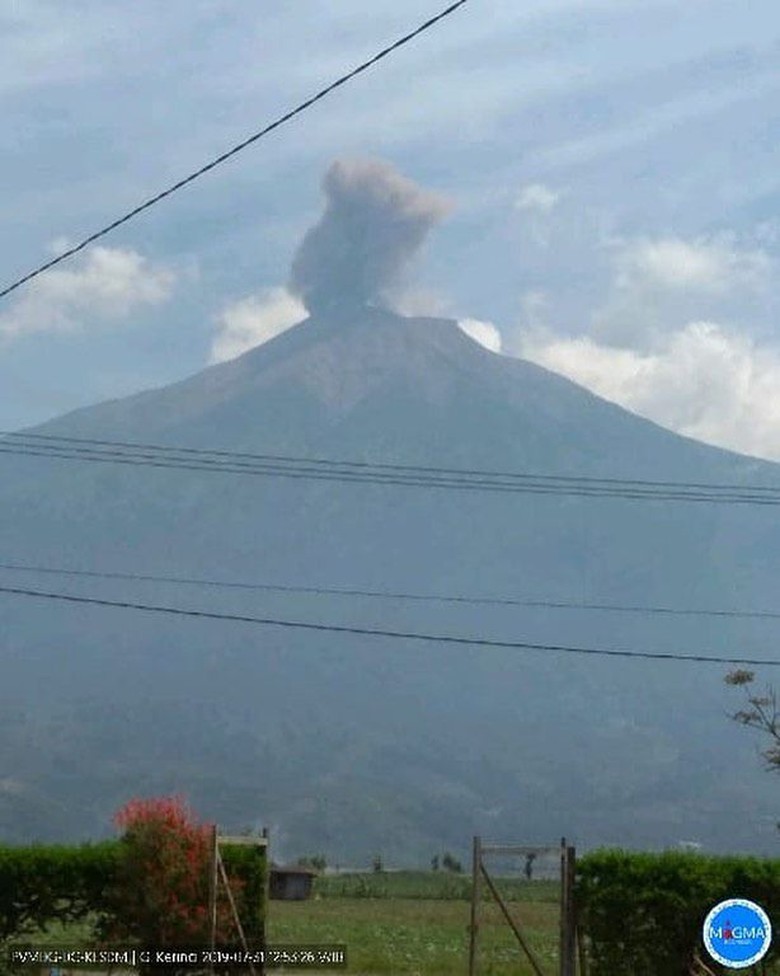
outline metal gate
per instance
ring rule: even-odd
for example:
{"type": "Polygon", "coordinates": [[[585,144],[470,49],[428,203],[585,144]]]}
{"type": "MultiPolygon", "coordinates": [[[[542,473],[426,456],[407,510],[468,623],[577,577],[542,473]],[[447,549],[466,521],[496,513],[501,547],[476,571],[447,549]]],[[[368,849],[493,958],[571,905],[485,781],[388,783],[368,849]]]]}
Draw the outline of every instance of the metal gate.
{"type": "Polygon", "coordinates": [[[474,836],[473,843],[471,913],[469,932],[468,976],[477,976],[478,949],[480,924],[481,886],[483,881],[497,904],[536,976],[554,976],[549,969],[545,971],[524,934],[520,922],[513,917],[505,900],[501,895],[485,865],[485,857],[490,855],[535,857],[541,854],[559,851],[561,888],[560,913],[559,954],[558,976],[576,976],[576,941],[574,891],[574,881],[576,858],[575,847],[567,845],[565,838],[561,839],[560,845],[546,847],[508,844],[483,844],[480,837],[474,836]]]}

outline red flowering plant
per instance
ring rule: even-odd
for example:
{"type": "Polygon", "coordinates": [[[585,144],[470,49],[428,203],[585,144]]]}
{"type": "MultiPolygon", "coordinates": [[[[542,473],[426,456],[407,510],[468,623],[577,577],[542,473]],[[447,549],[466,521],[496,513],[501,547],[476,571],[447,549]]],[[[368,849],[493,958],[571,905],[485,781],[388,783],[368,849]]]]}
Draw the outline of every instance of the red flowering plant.
{"type": "MultiPolygon", "coordinates": [[[[123,831],[116,886],[110,901],[110,908],[101,925],[103,939],[111,942],[133,943],[148,947],[205,945],[210,939],[210,923],[208,909],[211,862],[211,827],[198,823],[180,795],[147,799],[132,799],[114,815],[114,824],[123,831]]],[[[222,897],[217,903],[217,943],[224,943],[235,930],[229,906],[222,897]]],[[[231,879],[231,888],[236,898],[239,883],[231,879]]]]}

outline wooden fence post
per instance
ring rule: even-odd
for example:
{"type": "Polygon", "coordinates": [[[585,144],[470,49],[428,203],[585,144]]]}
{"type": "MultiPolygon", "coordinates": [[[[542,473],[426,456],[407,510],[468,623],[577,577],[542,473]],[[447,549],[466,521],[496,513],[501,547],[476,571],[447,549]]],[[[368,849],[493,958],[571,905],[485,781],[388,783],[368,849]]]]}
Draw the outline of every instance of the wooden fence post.
{"type": "Polygon", "coordinates": [[[574,885],[576,865],[575,847],[567,845],[566,839],[562,837],[560,850],[561,868],[561,897],[560,918],[559,967],[560,976],[576,976],[576,919],[574,896],[574,885]]]}
{"type": "Polygon", "coordinates": [[[474,836],[472,854],[472,888],[471,899],[469,952],[468,969],[468,976],[475,976],[479,917],[480,887],[482,860],[480,836],[474,836]]]}
{"type": "Polygon", "coordinates": [[[567,901],[566,866],[566,838],[562,837],[560,843],[560,880],[561,884],[560,895],[559,940],[559,976],[568,976],[566,965],[566,938],[567,932],[566,919],[568,908],[567,901]]]}
{"type": "MultiPolygon", "coordinates": [[[[208,906],[209,924],[209,947],[213,952],[216,942],[217,918],[217,895],[218,873],[218,842],[217,827],[216,823],[211,826],[208,889],[208,896],[209,902],[208,906]]],[[[213,962],[210,966],[210,973],[214,973],[213,962]]]]}
{"type": "Polygon", "coordinates": [[[576,917],[575,894],[576,853],[574,846],[566,846],[565,853],[566,914],[566,968],[564,972],[565,976],[576,976],[576,917]]]}

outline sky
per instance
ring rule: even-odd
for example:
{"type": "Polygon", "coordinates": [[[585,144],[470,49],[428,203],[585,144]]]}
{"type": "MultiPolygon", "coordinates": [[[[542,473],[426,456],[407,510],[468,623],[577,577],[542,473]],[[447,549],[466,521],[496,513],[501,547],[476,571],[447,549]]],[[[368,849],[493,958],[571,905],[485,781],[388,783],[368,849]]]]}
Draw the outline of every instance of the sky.
{"type": "MultiPolygon", "coordinates": [[[[100,242],[0,301],[0,429],[17,429],[87,404],[169,383],[260,343],[304,317],[308,291],[290,271],[306,237],[322,230],[334,172],[376,172],[430,209],[391,299],[403,313],[450,316],[495,352],[529,358],[672,430],[745,453],[780,460],[780,307],[776,284],[780,253],[780,58],[780,10],[774,2],[753,0],[748,9],[732,0],[471,0],[450,17],[308,111],[100,242]]],[[[229,148],[446,6],[443,0],[257,2],[253,0],[83,0],[69,5],[43,0],[0,0],[0,183],[5,231],[0,240],[0,288],[229,148]]]]}

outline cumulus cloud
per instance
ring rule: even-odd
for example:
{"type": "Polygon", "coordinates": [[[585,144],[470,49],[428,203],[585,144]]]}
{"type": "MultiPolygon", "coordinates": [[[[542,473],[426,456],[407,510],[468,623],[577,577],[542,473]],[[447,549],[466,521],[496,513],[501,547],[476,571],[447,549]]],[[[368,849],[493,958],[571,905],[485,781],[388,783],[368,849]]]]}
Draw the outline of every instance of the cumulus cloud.
{"type": "Polygon", "coordinates": [[[0,337],[11,338],[44,332],[74,331],[107,320],[119,320],[141,306],[152,306],[165,302],[172,290],[177,276],[170,270],[153,266],[136,251],[95,246],[87,252],[80,263],[68,269],[55,268],[31,282],[7,311],[0,314],[0,337]]]}
{"type": "Polygon", "coordinates": [[[606,245],[611,264],[604,300],[595,308],[587,324],[567,333],[550,323],[545,313],[546,295],[528,291],[523,300],[523,332],[511,350],[579,383],[603,397],[679,433],[735,451],[780,460],[780,350],[776,329],[775,258],[762,238],[725,232],[690,239],[679,235],[609,239],[606,245]]]}
{"type": "Polygon", "coordinates": [[[230,304],[220,314],[217,321],[218,333],[213,342],[210,362],[215,363],[234,358],[255,346],[263,343],[283,332],[306,317],[306,311],[302,303],[285,288],[277,287],[267,289],[256,295],[252,295],[230,304]]]}
{"type": "Polygon", "coordinates": [[[422,245],[428,233],[448,212],[449,206],[443,198],[423,189],[386,163],[378,161],[337,161],[329,169],[323,181],[326,204],[322,217],[306,234],[294,258],[289,288],[313,314],[339,307],[372,304],[387,305],[405,270],[422,245]]]}
{"type": "Polygon", "coordinates": [[[689,288],[719,294],[736,287],[755,286],[761,283],[769,269],[770,260],[767,254],[760,250],[743,251],[734,246],[727,238],[703,239],[689,241],[679,238],[670,237],[631,242],[619,251],[617,285],[622,288],[634,285],[639,281],[672,289],[689,288]]]}
{"type": "Polygon", "coordinates": [[[760,345],[751,338],[734,333],[715,323],[698,321],[666,335],[652,352],[606,345],[588,336],[562,337],[540,332],[527,334],[521,352],[527,358],[568,377],[600,395],[677,432],[725,448],[780,461],[780,348],[760,345]]]}
{"type": "Polygon", "coordinates": [[[523,187],[515,200],[515,209],[522,214],[523,222],[523,227],[528,236],[531,243],[540,248],[545,249],[550,246],[554,225],[553,213],[563,194],[542,183],[531,183],[523,187]]]}
{"type": "Polygon", "coordinates": [[[521,305],[524,322],[526,326],[532,330],[538,330],[543,328],[543,320],[549,304],[548,296],[542,291],[538,290],[528,290],[521,297],[521,305]]]}
{"type": "Polygon", "coordinates": [[[481,345],[493,352],[500,353],[502,348],[502,339],[501,334],[497,327],[491,322],[470,318],[459,320],[458,325],[462,331],[481,345]]]}
{"type": "Polygon", "coordinates": [[[525,186],[520,192],[514,204],[517,210],[541,214],[547,214],[553,209],[560,199],[561,194],[542,183],[533,183],[525,186]]]}
{"type": "Polygon", "coordinates": [[[768,252],[760,248],[743,248],[729,235],[691,240],[669,236],[661,238],[612,242],[613,262],[612,284],[606,300],[593,316],[593,331],[600,341],[617,346],[641,346],[648,350],[660,336],[678,331],[692,321],[700,319],[732,319],[741,312],[746,301],[756,302],[766,296],[772,279],[773,262],[768,252]]]}

